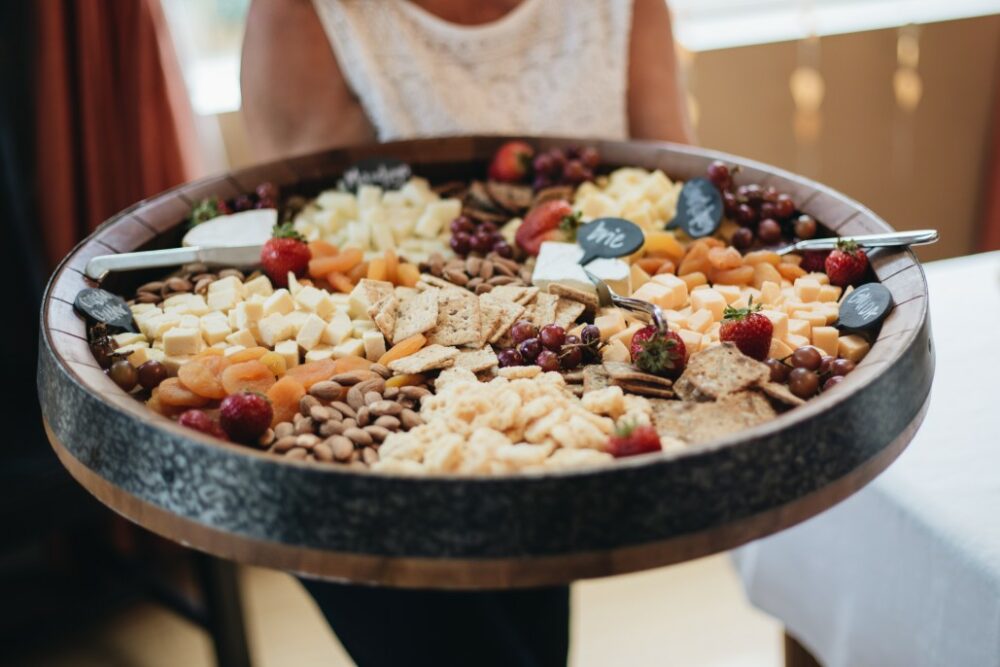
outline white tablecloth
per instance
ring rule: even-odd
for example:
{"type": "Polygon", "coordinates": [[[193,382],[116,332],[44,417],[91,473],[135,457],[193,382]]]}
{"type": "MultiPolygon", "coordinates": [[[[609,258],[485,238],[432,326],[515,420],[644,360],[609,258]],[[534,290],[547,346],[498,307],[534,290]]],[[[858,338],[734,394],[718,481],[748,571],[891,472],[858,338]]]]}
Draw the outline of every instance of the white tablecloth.
{"type": "Polygon", "coordinates": [[[902,456],[871,484],[841,504],[803,524],[737,550],[735,560],[751,603],[778,618],[826,667],[891,666],[1000,666],[1000,252],[932,263],[925,266],[930,288],[930,305],[937,364],[929,411],[921,429],[902,456]]]}

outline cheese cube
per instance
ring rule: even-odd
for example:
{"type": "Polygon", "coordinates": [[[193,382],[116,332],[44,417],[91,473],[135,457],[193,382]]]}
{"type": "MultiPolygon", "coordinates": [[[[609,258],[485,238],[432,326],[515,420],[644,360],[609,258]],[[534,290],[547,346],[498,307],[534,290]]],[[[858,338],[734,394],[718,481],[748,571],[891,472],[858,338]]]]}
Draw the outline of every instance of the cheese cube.
{"type": "Polygon", "coordinates": [[[349,307],[348,311],[352,318],[368,318],[368,311],[372,305],[384,297],[393,293],[394,287],[391,282],[366,279],[361,279],[349,295],[349,307]]]}
{"type": "Polygon", "coordinates": [[[240,351],[247,349],[247,346],[237,344],[228,346],[224,351],[224,356],[228,357],[233,355],[240,351]]]}
{"type": "Polygon", "coordinates": [[[662,305],[670,300],[670,292],[667,287],[657,282],[650,281],[641,286],[632,293],[632,298],[637,299],[658,305],[662,308],[667,309],[662,305]]]}
{"type": "Polygon", "coordinates": [[[187,355],[194,355],[204,349],[204,342],[200,332],[197,328],[183,327],[178,326],[170,329],[163,335],[164,351],[165,355],[172,357],[187,355]]]}
{"type": "Polygon", "coordinates": [[[629,349],[619,340],[612,340],[601,349],[602,362],[610,362],[614,361],[626,363],[631,360],[629,349]]]}
{"type": "Polygon", "coordinates": [[[869,343],[861,336],[854,333],[849,335],[841,336],[838,341],[838,355],[843,358],[848,359],[856,363],[861,361],[868,352],[870,348],[869,343]]]}
{"type": "Polygon", "coordinates": [[[793,352],[792,348],[784,342],[776,338],[772,338],[770,349],[768,355],[768,357],[781,360],[791,355],[793,352]]]}
{"type": "Polygon", "coordinates": [[[134,367],[142,366],[142,364],[152,360],[161,361],[164,356],[163,350],[154,349],[149,347],[138,348],[129,355],[128,360],[134,367]]]}
{"type": "Polygon", "coordinates": [[[188,314],[183,314],[178,325],[181,327],[199,329],[200,325],[200,318],[196,316],[188,314]]]}
{"type": "Polygon", "coordinates": [[[225,342],[226,337],[232,332],[227,319],[220,317],[205,316],[200,321],[200,331],[206,343],[212,345],[221,341],[225,342]]]}
{"type": "Polygon", "coordinates": [[[787,319],[787,329],[788,333],[811,339],[812,324],[806,320],[794,318],[787,319]]]}
{"type": "Polygon", "coordinates": [[[840,287],[831,285],[821,285],[818,300],[822,302],[837,302],[840,296],[842,290],[840,287]]]}
{"type": "Polygon", "coordinates": [[[630,285],[633,291],[650,281],[651,277],[637,264],[632,264],[630,267],[630,285]]]}
{"type": "Polygon", "coordinates": [[[682,329],[687,328],[687,319],[689,314],[677,310],[669,309],[664,311],[665,316],[672,329],[682,329]]]}
{"type": "Polygon", "coordinates": [[[235,329],[244,329],[253,330],[257,324],[264,316],[264,307],[262,303],[245,301],[237,305],[233,311],[232,324],[235,329]]]}
{"type": "Polygon", "coordinates": [[[277,343],[292,337],[293,331],[291,324],[286,321],[285,316],[275,313],[265,317],[258,322],[258,330],[261,342],[268,346],[273,348],[277,343]]]}
{"type": "Polygon", "coordinates": [[[780,287],[777,283],[770,281],[765,281],[761,286],[761,302],[764,304],[769,305],[778,303],[782,296],[780,287]]]}
{"type": "Polygon", "coordinates": [[[140,342],[147,342],[146,336],[140,333],[128,332],[124,332],[111,336],[112,339],[118,347],[122,347],[140,342]]]}
{"type": "Polygon", "coordinates": [[[416,235],[425,238],[433,238],[439,235],[449,221],[457,217],[461,212],[461,205],[459,201],[454,199],[446,199],[428,203],[413,229],[416,235]]]}
{"type": "Polygon", "coordinates": [[[702,334],[707,332],[714,319],[712,311],[703,308],[695,312],[688,318],[687,322],[689,330],[702,334]]]}
{"type": "Polygon", "coordinates": [[[700,272],[692,272],[679,277],[685,282],[689,289],[693,289],[697,286],[703,284],[707,284],[708,280],[704,273],[700,272]]]}
{"type": "Polygon", "coordinates": [[[823,302],[814,312],[822,313],[825,317],[827,325],[832,325],[839,319],[839,305],[835,302],[823,302]]]}
{"type": "MultiPolygon", "coordinates": [[[[724,295],[715,289],[699,289],[692,292],[690,296],[691,306],[694,311],[705,309],[711,312],[713,321],[720,321],[723,316],[723,312],[728,302],[724,295]]],[[[738,292],[733,299],[738,298],[738,292]]]]}
{"type": "Polygon", "coordinates": [[[792,318],[808,321],[807,322],[813,327],[825,326],[827,323],[827,319],[824,313],[817,311],[809,311],[801,310],[792,312],[792,318]]]}
{"type": "Polygon", "coordinates": [[[822,272],[813,272],[807,274],[803,277],[814,280],[821,285],[829,285],[829,278],[827,274],[822,272]]]}
{"type": "Polygon", "coordinates": [[[304,309],[317,315],[321,318],[327,319],[334,310],[334,304],[328,298],[325,292],[312,286],[304,286],[294,297],[295,302],[304,309]]]}
{"type": "Polygon", "coordinates": [[[244,297],[249,299],[253,295],[258,295],[266,298],[273,294],[274,290],[269,278],[265,275],[261,275],[248,281],[243,285],[244,293],[244,297]]]}
{"type": "Polygon", "coordinates": [[[137,303],[129,306],[134,318],[154,310],[159,310],[156,305],[149,303],[137,303]]]}
{"type": "Polygon", "coordinates": [[[702,334],[698,332],[687,329],[682,329],[677,332],[684,343],[687,354],[689,355],[700,350],[702,338],[702,334]]]}
{"type": "Polygon", "coordinates": [[[795,294],[802,302],[808,302],[817,301],[819,297],[820,287],[820,283],[812,278],[803,277],[795,280],[794,285],[795,294]]]}
{"type": "Polygon", "coordinates": [[[273,292],[271,296],[267,297],[263,305],[263,313],[265,317],[274,314],[286,315],[295,309],[295,302],[290,292],[286,289],[282,288],[273,292]]]}
{"type": "Polygon", "coordinates": [[[360,338],[363,333],[370,331],[376,330],[376,325],[371,320],[352,320],[352,332],[354,336],[360,338]]]}
{"type": "Polygon", "coordinates": [[[293,311],[285,316],[286,323],[287,321],[292,329],[292,336],[296,336],[307,320],[312,314],[305,311],[293,311]]]}
{"type": "Polygon", "coordinates": [[[332,358],[337,359],[349,356],[363,356],[364,352],[364,345],[362,339],[350,339],[334,347],[332,353],[332,358]]]}
{"type": "Polygon", "coordinates": [[[230,291],[234,291],[242,298],[244,295],[244,284],[235,276],[227,276],[227,277],[216,280],[209,284],[208,289],[208,294],[210,295],[216,292],[230,291]]]}
{"type": "Polygon", "coordinates": [[[821,350],[827,355],[836,356],[838,352],[839,338],[839,332],[835,327],[823,326],[818,327],[814,327],[812,331],[812,344],[821,350]]]}
{"type": "Polygon", "coordinates": [[[213,310],[228,311],[236,306],[240,302],[241,298],[237,292],[233,290],[223,290],[209,293],[207,303],[209,308],[213,310]]]}
{"type": "Polygon", "coordinates": [[[351,335],[352,329],[352,322],[346,312],[338,309],[333,315],[328,323],[325,327],[321,341],[326,344],[333,346],[338,345],[345,341],[351,335]]]}
{"type": "Polygon", "coordinates": [[[287,280],[288,290],[293,298],[302,287],[302,286],[293,272],[289,271],[287,274],[287,280]]]}
{"type": "Polygon", "coordinates": [[[386,346],[383,334],[377,331],[367,331],[362,336],[362,340],[366,358],[372,361],[377,361],[386,351],[386,346]]]}
{"type": "Polygon", "coordinates": [[[634,334],[647,325],[643,322],[637,322],[628,325],[625,329],[611,336],[611,340],[619,340],[629,348],[631,345],[634,334]]]}
{"type": "Polygon", "coordinates": [[[299,344],[293,340],[285,340],[276,344],[274,348],[274,352],[282,356],[285,361],[286,369],[299,365],[299,344]]]}
{"type": "Polygon", "coordinates": [[[180,366],[186,363],[194,358],[194,355],[165,355],[158,361],[163,364],[166,369],[169,376],[176,376],[180,366]]]}
{"type": "Polygon", "coordinates": [[[149,343],[145,341],[139,341],[132,344],[119,347],[113,350],[115,354],[127,357],[137,350],[150,347],[149,343]]]}
{"type": "Polygon", "coordinates": [[[606,340],[625,329],[626,325],[623,312],[616,308],[606,308],[595,318],[594,323],[600,331],[600,336],[602,340],[606,340]]]}
{"type": "Polygon", "coordinates": [[[177,308],[182,306],[194,295],[189,292],[184,292],[182,293],[174,294],[164,299],[161,304],[162,307],[165,311],[177,308]]]}
{"type": "Polygon", "coordinates": [[[180,326],[181,316],[171,313],[166,313],[153,317],[148,321],[146,335],[150,338],[163,338],[166,332],[175,327],[180,326]]]}
{"type": "Polygon", "coordinates": [[[793,351],[801,347],[809,346],[811,343],[810,339],[802,336],[798,336],[794,334],[788,334],[784,340],[793,351]]]}
{"type": "Polygon", "coordinates": [[[668,291],[667,295],[664,299],[665,304],[660,304],[661,308],[680,308],[684,306],[688,303],[688,283],[672,274],[666,273],[654,276],[651,281],[657,283],[666,287],[668,291]]]}
{"type": "Polygon", "coordinates": [[[229,347],[228,343],[225,342],[225,341],[221,341],[214,344],[210,345],[210,348],[213,348],[223,350],[223,351],[229,347]]]}
{"type": "Polygon", "coordinates": [[[184,305],[181,312],[200,317],[207,314],[212,310],[208,305],[206,299],[201,295],[193,295],[184,305]]]}
{"type": "Polygon", "coordinates": [[[847,296],[854,291],[854,287],[849,285],[843,292],[839,299],[838,303],[842,303],[847,296]]]}
{"type": "MultiPolygon", "coordinates": [[[[152,337],[149,328],[149,323],[155,318],[164,314],[161,309],[155,307],[151,309],[146,310],[134,315],[133,318],[141,332],[148,337],[152,337]]],[[[148,304],[140,304],[143,305],[150,305],[148,304]]]]}
{"type": "Polygon", "coordinates": [[[246,329],[240,329],[226,336],[226,342],[233,346],[242,346],[245,348],[253,347],[257,345],[257,340],[251,331],[246,329]]]}
{"type": "Polygon", "coordinates": [[[296,341],[304,350],[309,350],[317,346],[320,342],[327,323],[316,314],[309,314],[299,329],[296,336],[296,341]]]}
{"type": "Polygon", "coordinates": [[[735,309],[747,309],[749,306],[749,296],[741,296],[729,305],[735,309]]]}
{"type": "Polygon", "coordinates": [[[335,348],[325,345],[320,345],[305,353],[305,362],[314,362],[332,358],[334,353],[335,348]]]}
{"type": "Polygon", "coordinates": [[[713,286],[714,290],[723,296],[726,304],[730,304],[740,297],[741,293],[739,287],[735,285],[724,285],[718,284],[713,286]]]}
{"type": "Polygon", "coordinates": [[[785,339],[788,332],[788,318],[786,314],[780,311],[768,310],[761,310],[760,313],[768,318],[771,322],[773,326],[773,337],[781,339],[785,339]]]}
{"type": "Polygon", "coordinates": [[[720,337],[721,327],[721,322],[714,322],[709,328],[706,334],[714,340],[718,341],[720,337]]]}

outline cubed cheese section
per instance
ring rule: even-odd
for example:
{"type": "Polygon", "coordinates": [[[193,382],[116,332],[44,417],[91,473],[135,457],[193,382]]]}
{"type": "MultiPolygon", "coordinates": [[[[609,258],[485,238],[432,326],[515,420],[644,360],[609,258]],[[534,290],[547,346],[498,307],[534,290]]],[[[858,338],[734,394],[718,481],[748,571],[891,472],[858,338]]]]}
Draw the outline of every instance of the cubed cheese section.
{"type": "Polygon", "coordinates": [[[260,335],[260,342],[272,348],[278,343],[292,337],[293,333],[292,325],[286,320],[285,316],[275,313],[263,318],[258,324],[258,328],[260,335]]]}
{"type": "Polygon", "coordinates": [[[299,329],[296,338],[296,342],[305,350],[310,350],[320,344],[324,332],[327,324],[324,320],[315,314],[309,314],[299,329]]]}
{"type": "Polygon", "coordinates": [[[170,329],[164,333],[163,338],[164,351],[165,355],[174,357],[188,355],[194,355],[204,349],[205,344],[200,331],[196,328],[182,327],[178,326],[170,329]]]}
{"type": "MultiPolygon", "coordinates": [[[[690,299],[692,310],[696,312],[703,309],[707,310],[711,313],[713,321],[718,321],[722,319],[724,310],[728,302],[726,298],[721,292],[716,289],[698,289],[690,293],[690,299]]],[[[737,288],[732,300],[738,299],[739,293],[737,288]]]]}
{"type": "Polygon", "coordinates": [[[293,340],[284,340],[274,346],[274,352],[283,357],[286,368],[291,368],[299,364],[299,346],[297,342],[293,340]]]}

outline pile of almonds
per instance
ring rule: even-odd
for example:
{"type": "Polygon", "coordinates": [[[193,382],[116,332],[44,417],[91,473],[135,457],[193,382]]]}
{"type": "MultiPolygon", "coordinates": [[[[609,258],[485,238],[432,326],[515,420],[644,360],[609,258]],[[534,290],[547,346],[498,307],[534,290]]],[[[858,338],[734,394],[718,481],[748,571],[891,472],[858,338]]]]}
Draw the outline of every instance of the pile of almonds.
{"type": "Polygon", "coordinates": [[[387,386],[386,379],[392,374],[388,369],[376,364],[369,370],[358,370],[338,374],[329,380],[314,384],[299,402],[300,411],[292,420],[279,423],[258,444],[267,450],[294,459],[344,464],[356,467],[367,467],[379,460],[378,448],[391,432],[408,430],[423,423],[418,413],[421,398],[432,393],[427,387],[419,385],[387,386]]]}
{"type": "Polygon", "coordinates": [[[506,285],[526,286],[530,284],[533,267],[529,264],[523,264],[491,252],[484,257],[470,256],[464,259],[454,258],[446,261],[440,254],[436,253],[430,256],[428,261],[420,265],[420,270],[479,294],[490,292],[495,286],[506,285]]]}
{"type": "MultiPolygon", "coordinates": [[[[177,294],[186,293],[207,294],[208,286],[213,282],[230,276],[234,276],[243,281],[247,279],[243,272],[233,268],[222,269],[216,273],[212,273],[205,264],[199,263],[184,265],[180,270],[163,280],[149,282],[137,287],[134,299],[131,303],[147,303],[158,304],[167,298],[177,294]]],[[[256,277],[260,272],[256,272],[249,277],[256,277]]]]}

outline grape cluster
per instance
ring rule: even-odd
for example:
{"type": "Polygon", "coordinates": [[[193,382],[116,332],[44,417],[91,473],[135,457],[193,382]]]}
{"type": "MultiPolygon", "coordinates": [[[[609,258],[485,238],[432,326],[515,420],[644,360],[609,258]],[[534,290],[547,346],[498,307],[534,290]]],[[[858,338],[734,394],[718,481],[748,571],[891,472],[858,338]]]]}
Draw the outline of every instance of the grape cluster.
{"type": "Polygon", "coordinates": [[[228,200],[215,196],[202,199],[193,206],[191,214],[191,224],[195,225],[216,217],[252,209],[278,208],[280,191],[272,182],[263,182],[255,188],[255,192],[242,194],[228,200]]]}
{"type": "Polygon", "coordinates": [[[730,241],[738,250],[748,250],[758,241],[765,246],[778,244],[784,238],[809,239],[816,235],[818,223],[811,217],[798,211],[793,200],[788,194],[780,193],[772,186],[762,187],[758,184],[747,184],[734,188],[732,177],[736,170],[720,161],[714,161],[707,167],[707,177],[721,193],[726,216],[740,225],[730,241]]]}
{"type": "Polygon", "coordinates": [[[586,181],[593,180],[595,171],[600,163],[600,154],[593,146],[579,147],[553,148],[536,155],[532,163],[534,175],[533,187],[536,191],[556,185],[578,185],[586,181]]]}
{"type": "Polygon", "coordinates": [[[807,399],[815,395],[819,390],[826,391],[840,383],[844,377],[854,370],[856,364],[851,360],[824,355],[814,346],[804,346],[796,349],[786,361],[771,358],[766,361],[771,373],[771,381],[779,383],[787,383],[790,391],[799,398],[807,399]]]}
{"type": "Polygon", "coordinates": [[[578,336],[568,335],[563,327],[551,323],[538,329],[530,322],[520,319],[511,327],[510,334],[515,346],[502,350],[497,354],[500,367],[528,365],[539,365],[545,372],[574,369],[585,361],[591,362],[599,358],[600,330],[594,325],[585,325],[578,336]]]}
{"type": "Polygon", "coordinates": [[[485,255],[491,251],[504,258],[510,258],[514,255],[512,247],[499,232],[497,227],[493,222],[485,221],[479,222],[468,216],[460,215],[450,223],[451,238],[449,243],[452,250],[459,256],[466,256],[472,254],[485,255]]]}

